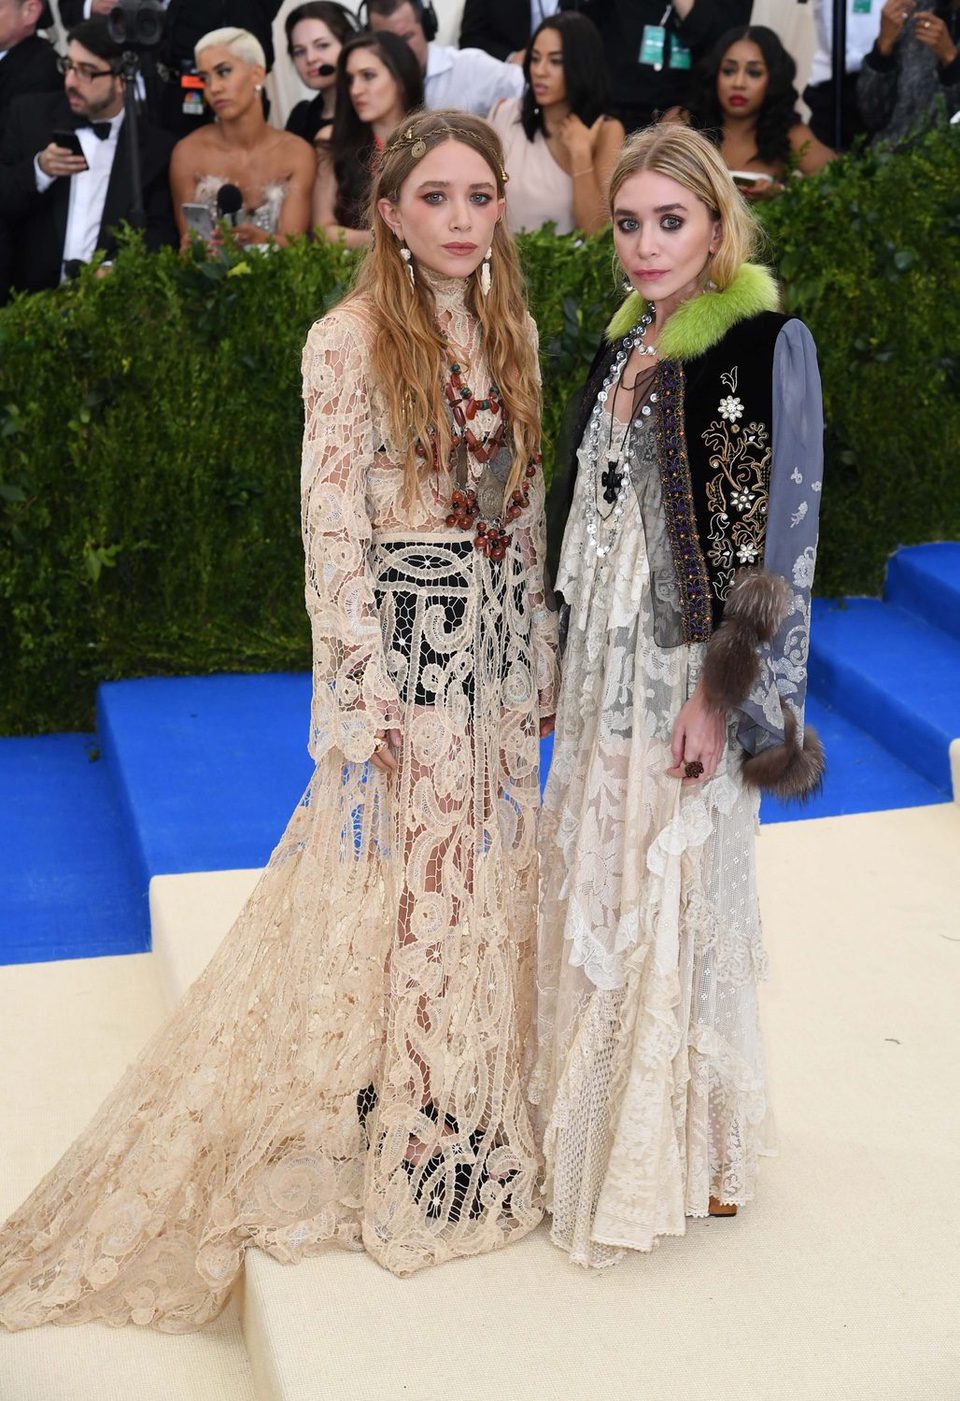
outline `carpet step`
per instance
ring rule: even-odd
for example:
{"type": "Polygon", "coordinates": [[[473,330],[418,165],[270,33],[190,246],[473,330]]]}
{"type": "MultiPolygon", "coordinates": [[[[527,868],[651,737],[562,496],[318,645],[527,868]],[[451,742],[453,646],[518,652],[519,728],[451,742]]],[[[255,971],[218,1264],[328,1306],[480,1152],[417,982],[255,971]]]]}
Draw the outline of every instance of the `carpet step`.
{"type": "Polygon", "coordinates": [[[309,716],[310,675],[268,674],[145,679],[104,684],[98,690],[98,727],[105,755],[116,761],[121,800],[133,833],[144,891],[153,875],[200,870],[234,869],[264,864],[305,788],[312,768],[305,746],[309,716]]]}
{"type": "Polygon", "coordinates": [[[920,618],[927,623],[960,640],[960,542],[939,542],[901,549],[890,560],[884,592],[886,601],[920,618]]]}
{"type": "Polygon", "coordinates": [[[119,756],[105,757],[95,736],[80,734],[0,739],[0,852],[0,964],[25,963],[141,951],[150,947],[146,888],[131,857],[126,821],[116,799],[113,772],[119,756]]]}
{"type": "Polygon", "coordinates": [[[947,797],[951,793],[950,744],[960,735],[960,642],[898,607],[872,599],[851,599],[838,602],[814,599],[809,672],[811,690],[827,705],[862,730],[947,797]]]}

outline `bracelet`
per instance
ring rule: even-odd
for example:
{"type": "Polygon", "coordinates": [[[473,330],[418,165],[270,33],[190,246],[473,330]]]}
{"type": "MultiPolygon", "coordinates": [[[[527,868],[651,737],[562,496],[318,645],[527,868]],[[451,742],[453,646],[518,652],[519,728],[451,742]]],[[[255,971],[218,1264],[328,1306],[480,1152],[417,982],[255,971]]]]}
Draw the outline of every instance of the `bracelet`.
{"type": "Polygon", "coordinates": [[[571,178],[593,173],[593,167],[588,167],[577,171],[571,172],[571,178]]]}

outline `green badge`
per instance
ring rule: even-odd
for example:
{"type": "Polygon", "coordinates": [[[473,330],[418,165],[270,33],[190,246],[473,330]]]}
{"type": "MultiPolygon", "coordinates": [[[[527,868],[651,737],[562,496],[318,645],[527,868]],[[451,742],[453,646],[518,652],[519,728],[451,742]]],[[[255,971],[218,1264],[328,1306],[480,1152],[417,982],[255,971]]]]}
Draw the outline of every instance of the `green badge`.
{"type": "Polygon", "coordinates": [[[663,68],[666,39],[666,30],[664,26],[646,24],[643,29],[639,56],[638,60],[640,64],[653,66],[658,72],[663,68]]]}
{"type": "Polygon", "coordinates": [[[859,14],[870,14],[872,6],[872,0],[853,0],[852,13],[856,15],[859,14]]]}
{"type": "Polygon", "coordinates": [[[674,69],[690,69],[692,65],[691,51],[680,43],[675,36],[671,36],[669,59],[669,68],[674,69]]]}

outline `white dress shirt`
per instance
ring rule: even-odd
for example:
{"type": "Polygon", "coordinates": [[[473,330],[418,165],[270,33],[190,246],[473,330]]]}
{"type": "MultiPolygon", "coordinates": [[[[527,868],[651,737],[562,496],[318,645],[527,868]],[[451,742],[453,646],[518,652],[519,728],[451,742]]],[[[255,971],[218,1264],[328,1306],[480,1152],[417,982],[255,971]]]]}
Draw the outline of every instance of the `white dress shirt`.
{"type": "MultiPolygon", "coordinates": [[[[88,169],[70,177],[69,201],[62,262],[74,260],[90,261],[97,245],[109,183],[124,115],[122,109],[110,122],[110,135],[102,141],[90,127],[79,127],[77,134],[88,169]]],[[[40,168],[37,159],[34,163],[37,190],[42,193],[50,187],[55,177],[46,176],[40,168]]]]}
{"type": "MultiPolygon", "coordinates": [[[[855,73],[860,70],[864,58],[871,50],[879,32],[881,11],[885,0],[872,0],[869,14],[854,13],[854,0],[846,0],[847,9],[846,30],[846,73],[855,73]]],[[[833,0],[814,0],[814,17],[817,39],[817,49],[812,62],[809,80],[810,85],[821,84],[832,79],[832,46],[833,0]]]]}
{"type": "Polygon", "coordinates": [[[521,65],[501,62],[483,50],[472,48],[461,49],[429,43],[427,69],[424,78],[424,106],[430,110],[450,108],[468,111],[484,118],[499,98],[520,96],[525,85],[521,65]]]}
{"type": "Polygon", "coordinates": [[[559,0],[530,0],[531,22],[531,36],[543,21],[557,13],[559,6],[559,0]]]}

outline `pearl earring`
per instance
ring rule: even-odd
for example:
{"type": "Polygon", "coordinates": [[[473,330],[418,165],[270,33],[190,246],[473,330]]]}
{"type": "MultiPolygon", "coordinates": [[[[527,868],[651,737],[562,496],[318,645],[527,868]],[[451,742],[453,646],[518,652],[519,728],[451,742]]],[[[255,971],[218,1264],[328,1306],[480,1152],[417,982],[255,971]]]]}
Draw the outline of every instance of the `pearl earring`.
{"type": "Polygon", "coordinates": [[[415,288],[415,274],[412,262],[412,257],[411,250],[404,243],[400,248],[400,255],[404,262],[409,278],[411,288],[415,288]]]}
{"type": "Polygon", "coordinates": [[[482,295],[485,297],[489,294],[492,282],[491,260],[492,252],[492,245],[487,251],[482,261],[480,269],[480,287],[482,295]]]}

